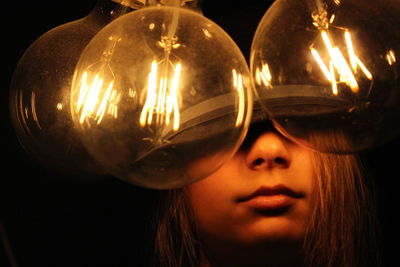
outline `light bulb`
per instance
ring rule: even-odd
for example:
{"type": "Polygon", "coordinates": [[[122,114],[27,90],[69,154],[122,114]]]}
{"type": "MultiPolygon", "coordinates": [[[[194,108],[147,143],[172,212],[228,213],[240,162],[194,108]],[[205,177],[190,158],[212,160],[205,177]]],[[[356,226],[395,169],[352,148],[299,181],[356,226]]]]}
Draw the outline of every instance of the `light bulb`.
{"type": "Polygon", "coordinates": [[[376,1],[368,0],[309,0],[305,1],[289,0],[277,0],[267,11],[257,28],[252,45],[250,63],[258,97],[262,106],[278,128],[287,136],[300,143],[320,151],[336,153],[349,153],[378,146],[398,136],[400,129],[400,101],[399,66],[398,61],[400,53],[400,2],[389,0],[376,1]]]}
{"type": "Polygon", "coordinates": [[[73,125],[70,109],[70,88],[75,67],[81,53],[90,40],[99,30],[116,17],[133,10],[129,7],[118,4],[110,0],[100,0],[92,12],[86,17],[57,27],[44,34],[29,47],[20,60],[13,75],[10,93],[10,111],[13,124],[20,142],[27,152],[45,166],[68,176],[95,177],[107,173],[89,155],[82,145],[73,125]]]}
{"type": "MultiPolygon", "coordinates": [[[[105,166],[111,174],[136,185],[158,189],[177,188],[203,178],[219,168],[236,150],[244,138],[251,117],[252,105],[251,91],[252,83],[246,62],[239,49],[229,36],[217,25],[197,12],[182,7],[172,6],[144,7],[143,8],[123,16],[108,25],[93,38],[82,54],[77,65],[71,92],[71,100],[74,123],[79,130],[84,144],[91,155],[105,166]]],[[[188,1],[177,1],[183,3],[188,1]]]]}

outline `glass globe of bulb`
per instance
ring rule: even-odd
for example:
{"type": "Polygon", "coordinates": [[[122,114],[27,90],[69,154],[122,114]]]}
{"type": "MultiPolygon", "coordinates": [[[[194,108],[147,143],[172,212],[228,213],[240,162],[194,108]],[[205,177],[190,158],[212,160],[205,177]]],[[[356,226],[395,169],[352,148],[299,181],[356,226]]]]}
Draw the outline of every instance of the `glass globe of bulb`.
{"type": "Polygon", "coordinates": [[[97,32],[114,18],[133,9],[116,3],[122,1],[99,0],[92,12],[84,18],[58,26],[39,37],[25,52],[18,63],[12,78],[10,93],[10,110],[11,118],[19,140],[26,151],[45,166],[68,176],[95,177],[106,173],[99,164],[95,162],[83,147],[73,125],[70,109],[70,89],[75,67],[81,53],[90,40],[97,32]]]}
{"type": "Polygon", "coordinates": [[[400,129],[400,93],[398,56],[400,52],[400,6],[398,1],[386,0],[379,1],[335,0],[277,0],[267,11],[259,24],[252,43],[250,65],[260,106],[268,115],[282,133],[299,143],[323,152],[340,153],[350,153],[378,146],[398,136],[400,129]]]}
{"type": "Polygon", "coordinates": [[[119,178],[140,186],[159,189],[177,188],[205,177],[221,166],[236,150],[244,138],[250,120],[252,108],[251,90],[252,86],[248,67],[244,58],[239,49],[229,36],[217,25],[197,12],[181,7],[159,6],[157,7],[146,7],[123,16],[111,23],[99,32],[90,42],[80,57],[76,70],[71,92],[71,108],[74,122],[80,133],[83,143],[91,155],[105,166],[110,173],[119,178]]]}

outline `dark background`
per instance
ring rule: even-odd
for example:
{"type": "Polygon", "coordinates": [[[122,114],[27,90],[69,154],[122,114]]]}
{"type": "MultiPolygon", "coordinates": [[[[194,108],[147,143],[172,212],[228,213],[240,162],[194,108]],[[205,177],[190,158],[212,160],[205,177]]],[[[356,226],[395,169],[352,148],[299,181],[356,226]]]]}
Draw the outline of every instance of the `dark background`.
{"type": "MultiPolygon", "coordinates": [[[[47,1],[16,1],[2,5],[1,14],[2,19],[1,30],[2,53],[1,96],[1,166],[3,170],[0,176],[0,219],[2,223],[2,232],[7,242],[0,243],[0,267],[12,266],[6,252],[10,248],[12,257],[20,267],[75,266],[145,266],[146,244],[148,237],[147,228],[152,211],[151,206],[158,193],[149,189],[138,188],[112,177],[99,180],[89,180],[71,179],[60,174],[44,169],[29,157],[19,145],[9,120],[8,103],[9,84],[14,69],[19,59],[32,42],[45,32],[64,23],[84,17],[93,9],[96,0],[63,0],[47,1]]],[[[389,263],[397,257],[397,246],[391,244],[399,240],[396,217],[399,210],[399,141],[395,140],[384,146],[363,153],[369,169],[375,178],[378,195],[378,212],[382,232],[383,258],[384,266],[396,266],[389,263]]],[[[261,0],[245,1],[203,0],[203,14],[218,24],[232,36],[248,60],[251,41],[259,21],[269,6],[271,1],[261,0]]]]}

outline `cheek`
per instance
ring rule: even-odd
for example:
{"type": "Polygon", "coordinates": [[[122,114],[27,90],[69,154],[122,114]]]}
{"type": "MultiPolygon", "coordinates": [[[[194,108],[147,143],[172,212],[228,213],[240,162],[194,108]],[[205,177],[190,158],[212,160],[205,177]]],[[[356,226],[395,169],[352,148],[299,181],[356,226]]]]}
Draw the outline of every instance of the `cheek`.
{"type": "Polygon", "coordinates": [[[190,202],[196,216],[199,219],[214,217],[213,214],[220,210],[224,210],[223,206],[227,204],[225,199],[227,193],[221,182],[217,182],[222,179],[217,179],[218,177],[211,176],[192,185],[188,186],[189,198],[190,202]]]}
{"type": "Polygon", "coordinates": [[[232,194],[234,190],[236,180],[232,174],[235,173],[230,166],[223,166],[222,168],[212,175],[200,181],[188,186],[189,199],[195,215],[198,228],[201,230],[207,229],[207,231],[213,231],[226,226],[226,222],[231,219],[230,216],[234,208],[234,202],[232,194]]]}

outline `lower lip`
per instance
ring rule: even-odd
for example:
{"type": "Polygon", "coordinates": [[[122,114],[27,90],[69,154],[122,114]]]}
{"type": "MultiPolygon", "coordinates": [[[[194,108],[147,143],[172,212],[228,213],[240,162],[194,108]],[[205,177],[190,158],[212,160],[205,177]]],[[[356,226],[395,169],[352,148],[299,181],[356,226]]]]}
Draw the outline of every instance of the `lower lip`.
{"type": "Polygon", "coordinates": [[[288,207],[294,204],[294,199],[291,197],[283,194],[280,194],[276,195],[268,195],[270,196],[263,195],[257,196],[253,198],[244,202],[246,205],[252,208],[259,210],[263,210],[267,211],[280,209],[288,207]]]}

